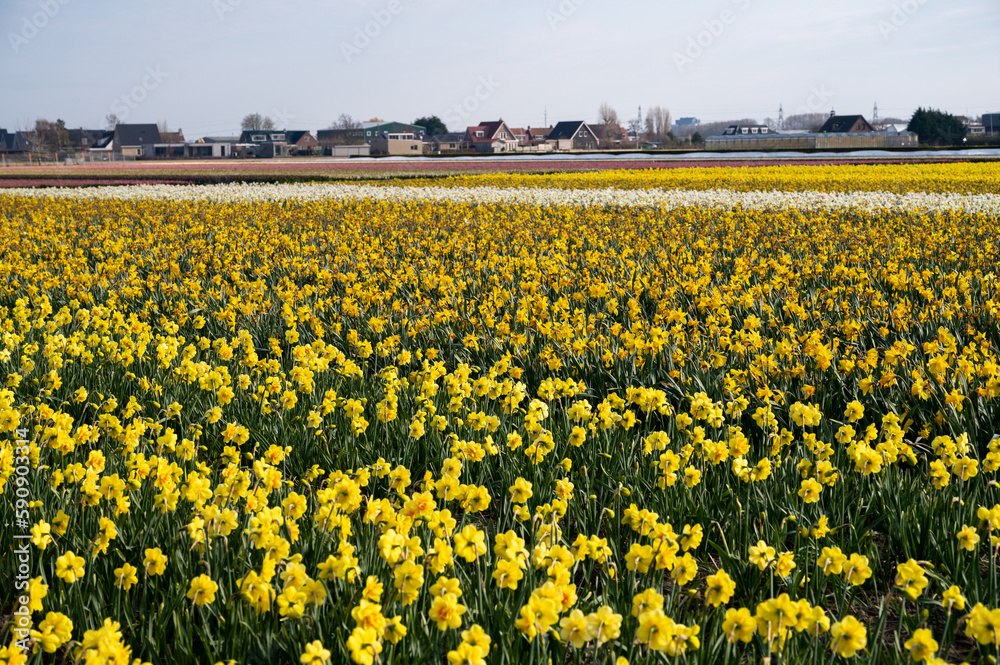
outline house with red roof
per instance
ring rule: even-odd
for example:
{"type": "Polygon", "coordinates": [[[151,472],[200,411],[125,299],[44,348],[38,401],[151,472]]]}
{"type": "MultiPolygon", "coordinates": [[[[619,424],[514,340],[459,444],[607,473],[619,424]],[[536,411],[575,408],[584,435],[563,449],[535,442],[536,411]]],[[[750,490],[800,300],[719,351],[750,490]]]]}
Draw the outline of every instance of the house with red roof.
{"type": "Polygon", "coordinates": [[[466,142],[478,153],[490,153],[513,152],[517,151],[519,143],[513,132],[502,119],[496,121],[482,122],[475,126],[468,127],[466,131],[466,142]]]}

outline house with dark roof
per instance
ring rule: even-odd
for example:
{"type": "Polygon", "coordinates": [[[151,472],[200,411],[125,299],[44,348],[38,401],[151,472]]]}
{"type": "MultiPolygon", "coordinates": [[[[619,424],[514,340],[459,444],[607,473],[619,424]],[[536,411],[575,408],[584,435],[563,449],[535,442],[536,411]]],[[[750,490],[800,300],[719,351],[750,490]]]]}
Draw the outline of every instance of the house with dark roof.
{"type": "Polygon", "coordinates": [[[875,131],[871,124],[861,115],[836,115],[831,111],[831,115],[820,129],[818,133],[844,133],[873,132],[875,131]]]}
{"type": "Polygon", "coordinates": [[[554,150],[597,150],[600,143],[598,136],[584,121],[563,121],[558,122],[546,138],[548,143],[553,144],[554,150]]]}
{"type": "Polygon", "coordinates": [[[286,134],[285,130],[244,130],[240,135],[238,154],[243,157],[253,157],[270,158],[288,155],[288,147],[286,134]]]}
{"type": "Polygon", "coordinates": [[[467,143],[478,153],[516,152],[518,145],[518,141],[511,130],[502,119],[496,121],[482,122],[475,126],[468,127],[465,135],[467,143]]]}
{"type": "Polygon", "coordinates": [[[92,159],[98,158],[101,159],[108,159],[113,157],[114,149],[115,130],[104,132],[92,140],[89,146],[85,150],[86,154],[92,159]]]}
{"type": "Polygon", "coordinates": [[[320,148],[317,138],[313,136],[311,132],[307,130],[285,130],[286,138],[286,144],[288,145],[290,154],[310,155],[318,152],[320,148]]]}
{"type": "Polygon", "coordinates": [[[0,129],[0,153],[6,155],[27,153],[29,149],[29,144],[22,132],[9,132],[4,129],[0,129]]]}
{"type": "Polygon", "coordinates": [[[723,136],[741,136],[766,135],[772,133],[770,129],[767,125],[753,124],[734,124],[726,128],[722,133],[723,136]]]}
{"type": "Polygon", "coordinates": [[[121,156],[138,158],[153,155],[155,145],[162,142],[157,124],[120,124],[116,125],[111,146],[114,153],[121,156]]]}

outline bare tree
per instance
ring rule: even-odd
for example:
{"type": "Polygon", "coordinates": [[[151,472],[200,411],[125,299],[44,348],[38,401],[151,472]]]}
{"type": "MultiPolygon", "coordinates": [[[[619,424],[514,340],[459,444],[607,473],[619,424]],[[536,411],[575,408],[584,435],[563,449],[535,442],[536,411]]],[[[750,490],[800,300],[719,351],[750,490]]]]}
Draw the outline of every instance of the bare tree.
{"type": "Polygon", "coordinates": [[[35,150],[45,157],[54,157],[61,151],[65,151],[69,143],[69,133],[63,120],[59,119],[54,122],[43,119],[38,119],[32,132],[31,141],[35,150]]]}
{"type": "Polygon", "coordinates": [[[267,116],[262,116],[258,113],[253,113],[245,116],[241,122],[241,129],[245,131],[269,131],[275,129],[273,120],[267,116]]]}
{"type": "Polygon", "coordinates": [[[332,134],[332,143],[339,145],[359,145],[365,143],[365,140],[362,123],[354,118],[351,114],[341,113],[338,117],[331,125],[329,129],[334,130],[332,134]]]}
{"type": "Polygon", "coordinates": [[[357,130],[362,128],[361,122],[354,119],[352,115],[343,113],[338,116],[336,121],[331,126],[332,129],[357,130]]]}
{"type": "Polygon", "coordinates": [[[663,142],[667,140],[671,130],[671,118],[670,111],[664,107],[654,106],[648,110],[646,118],[646,133],[648,140],[659,142],[663,142]]]}
{"type": "Polygon", "coordinates": [[[158,130],[161,134],[170,132],[169,131],[168,123],[165,119],[157,123],[158,130]]]}
{"type": "Polygon", "coordinates": [[[120,121],[117,115],[112,113],[105,116],[105,128],[109,131],[113,131],[120,122],[120,121]]]}
{"type": "Polygon", "coordinates": [[[621,127],[619,117],[615,109],[607,103],[602,103],[599,108],[598,115],[599,122],[598,126],[594,128],[602,142],[613,143],[621,140],[621,127]]]}

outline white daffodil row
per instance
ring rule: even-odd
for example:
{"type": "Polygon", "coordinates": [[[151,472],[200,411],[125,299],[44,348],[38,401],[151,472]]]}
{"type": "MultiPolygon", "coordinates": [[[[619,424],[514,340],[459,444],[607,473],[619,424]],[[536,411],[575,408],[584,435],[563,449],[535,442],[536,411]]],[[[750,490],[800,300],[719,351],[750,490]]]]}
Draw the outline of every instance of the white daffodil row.
{"type": "Polygon", "coordinates": [[[549,188],[433,187],[382,186],[347,184],[257,184],[235,183],[211,185],[137,185],[88,188],[14,188],[0,191],[0,196],[12,196],[96,199],[202,200],[215,203],[269,201],[363,200],[456,202],[478,204],[521,204],[545,206],[623,207],[650,207],[668,209],[695,207],[767,209],[788,208],[815,210],[859,209],[863,210],[958,211],[969,213],[1000,214],[1000,194],[852,192],[833,192],[737,191],[722,189],[698,191],[686,190],[555,189],[549,188]]]}

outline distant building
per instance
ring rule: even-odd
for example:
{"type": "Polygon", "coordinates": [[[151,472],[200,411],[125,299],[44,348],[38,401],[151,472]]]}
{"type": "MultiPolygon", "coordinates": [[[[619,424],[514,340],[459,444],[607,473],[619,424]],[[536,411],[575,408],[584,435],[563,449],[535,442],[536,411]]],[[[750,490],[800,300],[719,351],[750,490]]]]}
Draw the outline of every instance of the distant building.
{"type": "Polygon", "coordinates": [[[185,144],[184,153],[184,157],[193,158],[217,158],[230,157],[234,156],[233,146],[238,143],[238,137],[204,137],[194,142],[185,144]]]}
{"type": "Polygon", "coordinates": [[[113,130],[105,132],[93,141],[86,151],[91,157],[111,157],[136,159],[155,155],[155,145],[162,143],[160,133],[156,124],[118,124],[113,130]]]}
{"type": "Polygon", "coordinates": [[[326,152],[333,146],[356,145],[360,145],[367,144],[371,139],[370,135],[366,141],[364,128],[359,127],[351,129],[334,128],[328,129],[318,130],[316,134],[316,138],[321,148],[326,152]]]}
{"type": "Polygon", "coordinates": [[[287,136],[285,130],[244,130],[241,134],[237,150],[238,156],[251,157],[270,158],[288,156],[287,136]]]}
{"type": "Polygon", "coordinates": [[[412,134],[422,140],[426,133],[426,127],[394,121],[372,121],[360,123],[357,127],[349,129],[337,128],[331,128],[318,131],[315,137],[319,146],[328,152],[327,148],[340,145],[353,145],[368,144],[386,134],[412,134]]]}
{"type": "Polygon", "coordinates": [[[482,122],[478,125],[468,127],[465,135],[467,143],[478,153],[491,153],[516,152],[518,145],[518,140],[504,121],[501,119],[497,121],[482,122]]]}
{"type": "Polygon", "coordinates": [[[818,132],[753,134],[723,135],[705,137],[705,149],[709,151],[806,150],[873,149],[900,147],[915,147],[919,144],[917,136],[914,132],[903,131],[898,133],[880,132],[839,132],[817,133],[818,132]]]}
{"type": "Polygon", "coordinates": [[[358,145],[337,145],[321,148],[323,154],[327,156],[338,157],[367,156],[371,155],[371,148],[369,144],[362,144],[358,145]]]}
{"type": "Polygon", "coordinates": [[[762,135],[771,133],[770,128],[766,125],[735,124],[730,126],[725,130],[723,132],[722,136],[753,135],[762,135]]]}
{"type": "Polygon", "coordinates": [[[548,135],[552,133],[554,127],[551,126],[547,127],[542,127],[534,128],[528,127],[526,131],[530,142],[534,144],[543,143],[547,140],[548,135]]]}
{"type": "Polygon", "coordinates": [[[457,153],[469,150],[470,146],[466,140],[466,133],[448,133],[437,135],[430,137],[431,150],[440,153],[457,153]]]}
{"type": "Polygon", "coordinates": [[[692,117],[682,117],[677,120],[676,124],[680,127],[697,125],[701,124],[700,118],[692,117]]]}
{"type": "Polygon", "coordinates": [[[394,155],[398,156],[409,155],[422,155],[424,148],[424,142],[413,133],[383,133],[382,135],[372,140],[370,144],[370,155],[394,155]]]}
{"type": "Polygon", "coordinates": [[[318,140],[307,130],[286,130],[286,143],[291,154],[313,154],[319,151],[320,147],[318,140]]]}
{"type": "Polygon", "coordinates": [[[28,152],[29,146],[27,141],[21,132],[9,132],[4,129],[0,129],[0,152],[5,155],[18,154],[23,154],[28,152]]]}
{"type": "Polygon", "coordinates": [[[552,131],[547,137],[546,141],[552,144],[555,150],[597,150],[600,142],[595,132],[584,121],[564,121],[556,124],[552,131]]]}
{"type": "Polygon", "coordinates": [[[989,113],[981,115],[981,123],[984,129],[984,133],[988,135],[1000,134],[1000,113],[989,113]]]}
{"type": "Polygon", "coordinates": [[[396,121],[386,122],[376,121],[378,122],[367,122],[361,123],[361,128],[365,142],[369,142],[374,139],[379,137],[383,134],[403,134],[408,133],[413,135],[422,139],[426,132],[426,127],[396,121]]]}
{"type": "Polygon", "coordinates": [[[871,124],[861,115],[834,115],[832,112],[831,115],[819,130],[819,133],[850,133],[871,132],[875,131],[871,124]]]}

